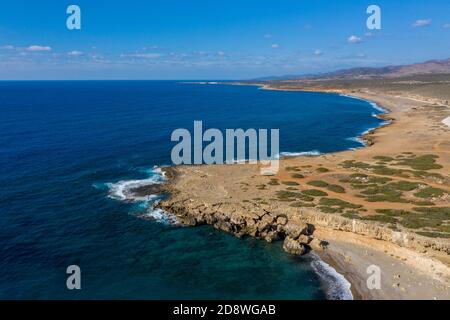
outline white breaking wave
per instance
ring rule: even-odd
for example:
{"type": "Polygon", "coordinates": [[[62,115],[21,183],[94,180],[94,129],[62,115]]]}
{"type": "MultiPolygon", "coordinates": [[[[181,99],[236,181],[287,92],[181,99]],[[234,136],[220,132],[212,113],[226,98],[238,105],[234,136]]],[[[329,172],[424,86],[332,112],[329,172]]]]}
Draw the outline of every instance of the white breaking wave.
{"type": "Polygon", "coordinates": [[[285,157],[289,157],[306,156],[317,156],[321,155],[321,152],[317,150],[311,150],[313,151],[299,152],[284,152],[280,153],[281,156],[285,157]]]}
{"type": "Polygon", "coordinates": [[[145,212],[139,215],[144,218],[149,218],[161,223],[174,225],[178,223],[175,215],[169,213],[155,207],[161,198],[161,195],[156,194],[152,194],[144,196],[138,196],[132,192],[133,189],[145,186],[164,183],[166,180],[165,174],[160,167],[155,166],[150,170],[144,170],[150,176],[144,179],[122,180],[118,182],[105,184],[109,190],[109,197],[116,200],[137,203],[139,208],[139,211],[144,210],[145,212]]]}
{"type": "Polygon", "coordinates": [[[178,222],[175,215],[169,213],[161,209],[157,208],[158,209],[151,208],[147,210],[147,211],[143,216],[146,218],[150,218],[160,223],[166,224],[169,225],[174,225],[178,224],[178,222]]]}
{"type": "MultiPolygon", "coordinates": [[[[364,140],[359,137],[350,137],[352,138],[348,138],[345,140],[356,142],[362,145],[362,146],[366,146],[365,145],[364,140]]],[[[352,150],[356,149],[358,148],[349,148],[352,150]]]]}
{"type": "MultiPolygon", "coordinates": [[[[366,146],[365,142],[361,137],[368,134],[372,131],[382,127],[390,124],[392,122],[390,121],[385,121],[380,124],[380,125],[376,127],[370,128],[362,132],[359,136],[355,137],[350,137],[345,140],[352,141],[359,143],[363,146],[366,146]]],[[[350,150],[354,150],[357,148],[350,148],[350,150]]]]}
{"type": "Polygon", "coordinates": [[[378,105],[377,103],[369,101],[365,100],[370,103],[373,108],[383,113],[387,113],[387,110],[378,105]]]}
{"type": "Polygon", "coordinates": [[[351,291],[351,285],[349,281],[342,275],[338,273],[335,269],[323,261],[316,255],[314,253],[310,253],[314,260],[311,263],[311,265],[315,271],[319,276],[325,283],[327,288],[327,299],[332,300],[353,300],[353,295],[351,291]]]}
{"type": "Polygon", "coordinates": [[[376,103],[369,100],[364,99],[362,98],[349,95],[344,94],[340,94],[340,96],[341,96],[354,99],[363,101],[367,102],[375,109],[383,113],[387,113],[387,110],[383,108],[376,103]]]}
{"type": "Polygon", "coordinates": [[[151,200],[156,198],[156,195],[150,195],[143,197],[138,197],[132,194],[130,191],[131,190],[139,187],[162,183],[165,179],[164,173],[160,168],[155,166],[152,170],[149,171],[150,177],[144,179],[126,180],[122,180],[118,182],[114,183],[108,183],[106,184],[109,189],[109,197],[117,200],[134,202],[139,201],[151,200]]]}

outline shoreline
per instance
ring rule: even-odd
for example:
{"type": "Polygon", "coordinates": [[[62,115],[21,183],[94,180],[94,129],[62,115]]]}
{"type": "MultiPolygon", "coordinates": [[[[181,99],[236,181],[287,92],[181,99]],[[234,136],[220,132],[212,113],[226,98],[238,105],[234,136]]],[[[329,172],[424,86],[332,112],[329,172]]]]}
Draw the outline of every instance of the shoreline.
{"type": "MultiPolygon", "coordinates": [[[[399,247],[388,248],[393,252],[397,252],[397,256],[389,255],[386,250],[382,250],[388,242],[397,245],[392,240],[392,232],[383,230],[384,233],[382,237],[370,235],[379,233],[378,229],[373,232],[373,230],[364,231],[362,236],[368,241],[375,239],[369,246],[362,246],[361,243],[348,245],[342,245],[349,239],[345,239],[337,246],[338,242],[332,238],[330,248],[323,252],[318,248],[314,239],[305,241],[314,241],[310,245],[321,258],[338,272],[346,277],[352,285],[351,289],[355,299],[384,299],[407,298],[420,298],[423,296],[427,299],[442,298],[449,297],[448,288],[448,282],[444,281],[443,287],[439,287],[442,280],[437,274],[443,274],[446,279],[449,274],[447,265],[435,260],[433,256],[424,255],[403,246],[408,243],[399,243],[399,247]],[[398,262],[397,260],[405,261],[409,258],[412,263],[402,263],[401,269],[409,271],[405,278],[411,277],[415,279],[410,281],[424,278],[423,271],[431,265],[435,272],[431,278],[435,279],[437,282],[427,287],[427,294],[416,296],[415,293],[408,290],[408,284],[403,285],[403,281],[394,282],[392,289],[387,290],[381,294],[378,292],[368,292],[361,283],[366,276],[364,270],[358,270],[358,264],[347,262],[346,257],[353,255],[357,260],[362,253],[367,254],[370,250],[371,255],[382,261],[385,267],[389,270],[389,264],[394,264],[398,262]],[[406,252],[399,253],[397,248],[401,248],[406,252]],[[355,265],[354,271],[349,273],[349,271],[355,265]],[[434,290],[434,286],[440,288],[438,291],[434,290]],[[422,263],[420,267],[414,264],[422,263]],[[371,250],[376,247],[380,250],[371,250]],[[434,296],[435,291],[439,294],[434,296]]],[[[250,235],[272,241],[270,232],[265,231],[261,233],[258,227],[257,231],[247,230],[250,226],[245,224],[245,230],[240,230],[238,226],[242,226],[242,221],[233,221],[233,219],[245,219],[245,213],[234,214],[238,206],[237,204],[229,205],[213,203],[221,198],[205,199],[199,202],[189,196],[183,198],[183,192],[188,192],[183,188],[178,190],[179,184],[173,180],[188,180],[195,185],[196,180],[192,173],[199,174],[203,172],[204,176],[209,178],[212,174],[216,175],[222,172],[225,175],[237,171],[239,166],[232,168],[207,168],[202,166],[198,166],[194,169],[185,167],[177,168],[175,170],[182,170],[181,177],[170,181],[170,192],[173,192],[173,199],[163,203],[161,207],[164,209],[175,209],[175,214],[185,220],[184,223],[190,225],[195,225],[203,223],[211,224],[217,229],[233,233],[239,236],[250,235]],[[214,206],[228,207],[217,216],[214,206]],[[207,205],[203,212],[203,205],[207,205]],[[179,204],[180,197],[182,205],[179,204]],[[212,218],[206,215],[212,215],[212,218]]],[[[356,150],[348,150],[327,154],[323,154],[312,159],[320,158],[323,159],[347,156],[361,150],[369,150],[374,146],[379,147],[377,137],[385,134],[385,132],[391,130],[391,125],[396,124],[395,114],[414,109],[397,106],[395,103],[398,97],[384,96],[378,93],[369,93],[365,92],[361,94],[355,95],[355,92],[349,93],[339,90],[339,92],[328,90],[323,93],[333,93],[344,94],[352,98],[364,100],[370,103],[374,103],[386,110],[385,117],[382,119],[391,121],[371,130],[362,136],[367,145],[356,150]],[[384,103],[383,99],[394,99],[394,104],[384,103]]],[[[421,236],[416,236],[414,243],[411,248],[418,246],[419,250],[422,245],[436,247],[437,251],[442,250],[448,250],[448,244],[444,240],[443,244],[435,244],[432,240],[419,238],[421,236]]],[[[303,161],[305,157],[295,155],[282,160],[288,162],[303,161]]],[[[332,231],[345,232],[345,228],[329,225],[324,228],[332,231]]],[[[300,89],[298,90],[289,89],[271,88],[263,85],[263,89],[270,90],[297,91],[309,91],[300,89]]],[[[326,241],[327,235],[323,232],[319,233],[315,232],[313,236],[326,241]]],[[[357,233],[351,233],[346,235],[353,238],[361,237],[361,232],[357,233]]],[[[313,213],[314,217],[312,220],[317,220],[318,213],[313,213]]],[[[201,197],[197,192],[191,195],[197,197],[201,197]]],[[[211,188],[217,188],[217,185],[210,185],[211,188]]],[[[411,237],[407,233],[401,236],[411,237]]],[[[321,225],[315,221],[314,226],[321,225]]],[[[228,182],[224,183],[220,183],[229,186],[228,182]]],[[[388,279],[389,285],[392,279],[388,279]]],[[[425,276],[424,280],[430,278],[425,276]]],[[[337,222],[338,225],[343,222],[337,222]]]]}
{"type": "MultiPolygon", "coordinates": [[[[377,118],[385,121],[377,127],[369,129],[364,132],[355,138],[361,141],[362,145],[359,149],[370,147],[374,143],[370,138],[371,135],[376,133],[379,130],[392,124],[394,120],[388,116],[393,112],[392,108],[380,104],[380,102],[368,99],[354,93],[345,93],[340,90],[336,92],[334,91],[318,91],[314,90],[310,91],[306,90],[286,89],[275,88],[268,85],[261,85],[258,87],[262,90],[271,90],[299,92],[316,92],[330,94],[337,94],[341,96],[364,101],[372,105],[375,110],[379,110],[381,113],[374,116],[377,118]]],[[[334,253],[319,251],[316,253],[324,262],[328,264],[351,283],[351,290],[355,301],[356,300],[374,298],[374,295],[365,287],[356,285],[361,282],[361,275],[356,273],[353,265],[338,255],[340,254],[335,252],[334,253]]],[[[450,117],[449,117],[441,121],[450,128],[450,117]]],[[[328,154],[332,154],[349,151],[347,150],[335,152],[328,154]]],[[[379,295],[378,299],[383,299],[385,298],[379,295]]],[[[299,155],[291,157],[301,157],[304,155],[299,155]]]]}

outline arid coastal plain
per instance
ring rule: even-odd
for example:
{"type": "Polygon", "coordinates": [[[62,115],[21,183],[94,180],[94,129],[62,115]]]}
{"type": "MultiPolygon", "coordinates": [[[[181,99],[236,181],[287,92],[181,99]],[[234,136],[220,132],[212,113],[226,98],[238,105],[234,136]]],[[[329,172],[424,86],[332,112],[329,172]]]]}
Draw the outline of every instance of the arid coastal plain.
{"type": "Polygon", "coordinates": [[[234,85],[257,85],[269,90],[294,90],[344,94],[374,102],[388,111],[381,116],[389,123],[364,135],[366,147],[330,154],[282,158],[279,173],[273,176],[261,176],[258,164],[180,166],[166,168],[168,182],[162,187],[170,196],[157,206],[176,216],[179,222],[191,226],[207,224],[240,237],[249,236],[270,241],[283,241],[283,249],[293,254],[300,255],[314,251],[350,281],[355,299],[450,299],[450,127],[447,121],[450,114],[450,75],[425,75],[392,79],[284,81],[252,82],[238,83],[234,85]],[[368,288],[367,282],[369,266],[377,266],[381,271],[381,285],[379,289],[368,288]]]}

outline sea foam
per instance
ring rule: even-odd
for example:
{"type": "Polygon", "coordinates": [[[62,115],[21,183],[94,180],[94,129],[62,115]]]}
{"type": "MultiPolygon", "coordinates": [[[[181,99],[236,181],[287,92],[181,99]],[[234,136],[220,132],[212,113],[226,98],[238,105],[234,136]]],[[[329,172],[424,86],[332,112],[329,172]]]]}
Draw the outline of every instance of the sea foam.
{"type": "Polygon", "coordinates": [[[176,216],[155,207],[161,199],[161,195],[157,194],[152,194],[144,196],[138,196],[132,192],[133,189],[145,186],[164,183],[166,179],[164,172],[160,167],[156,166],[151,169],[144,172],[148,174],[148,177],[143,179],[122,180],[115,183],[107,183],[106,185],[109,190],[108,197],[116,200],[128,202],[136,203],[138,211],[145,212],[138,215],[144,218],[149,218],[161,223],[174,225],[177,224],[176,216]]]}
{"type": "Polygon", "coordinates": [[[353,300],[353,295],[351,291],[351,284],[344,276],[340,274],[332,267],[319,258],[315,253],[311,253],[313,260],[311,263],[311,265],[315,271],[326,285],[327,290],[326,294],[328,300],[353,300]]]}
{"type": "Polygon", "coordinates": [[[130,192],[131,190],[139,187],[151,185],[156,184],[160,184],[166,180],[165,176],[163,171],[159,167],[155,166],[154,168],[148,171],[149,177],[144,179],[124,180],[114,183],[108,183],[106,184],[109,190],[109,197],[117,200],[133,202],[140,201],[146,201],[154,199],[157,195],[150,195],[143,197],[139,197],[130,192]]]}
{"type": "Polygon", "coordinates": [[[321,152],[317,150],[311,150],[313,151],[297,152],[284,152],[280,153],[281,156],[286,157],[290,157],[307,156],[317,156],[321,155],[321,152]]]}

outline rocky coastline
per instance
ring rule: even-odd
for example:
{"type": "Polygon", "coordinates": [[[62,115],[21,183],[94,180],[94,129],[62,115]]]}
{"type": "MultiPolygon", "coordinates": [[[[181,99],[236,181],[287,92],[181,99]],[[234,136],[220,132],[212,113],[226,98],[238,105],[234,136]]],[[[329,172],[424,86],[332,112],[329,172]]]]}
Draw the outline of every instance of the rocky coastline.
{"type": "MultiPolygon", "coordinates": [[[[310,207],[293,207],[283,202],[277,203],[272,199],[274,191],[259,188],[259,186],[270,183],[268,177],[259,177],[257,165],[232,165],[210,166],[198,166],[182,166],[163,168],[168,182],[158,185],[158,191],[170,195],[157,204],[157,208],[174,215],[179,223],[189,226],[210,225],[219,230],[233,234],[238,237],[250,236],[270,242],[283,241],[283,248],[286,252],[297,255],[303,255],[313,250],[352,283],[352,289],[355,297],[365,299],[421,299],[450,298],[450,267],[450,239],[423,236],[404,228],[397,229],[380,222],[349,218],[341,215],[325,213],[310,207]],[[379,264],[387,275],[384,280],[384,291],[368,291],[366,287],[366,268],[369,262],[379,264]],[[415,282],[425,286],[419,290],[413,290],[415,282]],[[247,200],[251,197],[259,197],[252,200],[247,200]]],[[[398,119],[417,117],[416,123],[425,126],[426,113],[418,112],[408,98],[366,94],[358,94],[362,99],[372,99],[390,111],[381,117],[391,125],[372,130],[361,137],[367,147],[356,151],[360,158],[367,158],[380,153],[378,149],[386,147],[396,149],[396,143],[403,144],[401,133],[412,125],[398,119]]],[[[284,172],[289,165],[325,163],[336,168],[339,161],[357,158],[354,150],[310,159],[301,158],[284,160],[284,172]]],[[[439,139],[440,135],[432,135],[429,139],[439,139]]],[[[417,149],[429,147],[418,144],[417,149]]],[[[446,160],[445,153],[441,153],[446,160]]]]}

